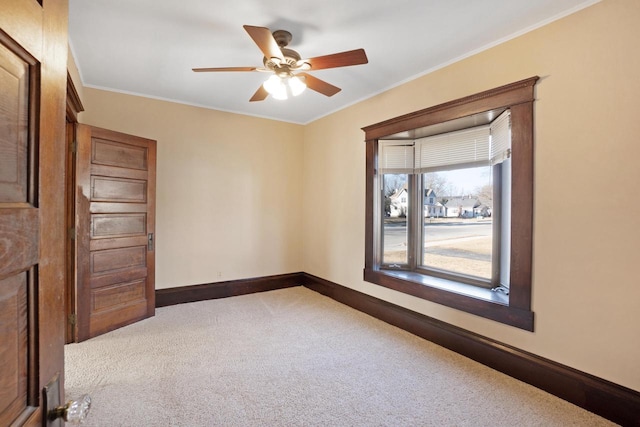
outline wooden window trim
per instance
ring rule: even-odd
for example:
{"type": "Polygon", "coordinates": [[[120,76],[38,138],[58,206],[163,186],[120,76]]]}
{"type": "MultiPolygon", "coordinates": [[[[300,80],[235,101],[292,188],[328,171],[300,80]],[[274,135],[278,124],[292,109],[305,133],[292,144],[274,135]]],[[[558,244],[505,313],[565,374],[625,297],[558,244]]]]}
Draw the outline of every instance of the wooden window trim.
{"type": "Polygon", "coordinates": [[[365,127],[366,157],[365,265],[364,280],[424,299],[530,331],[534,330],[534,314],[531,309],[532,237],[533,213],[533,115],[534,87],[539,78],[535,76],[527,79],[401,116],[365,127]],[[511,239],[510,292],[508,297],[489,290],[454,282],[439,281],[437,287],[430,283],[429,276],[410,272],[384,271],[379,268],[381,260],[375,250],[378,238],[376,227],[380,219],[376,208],[374,195],[378,191],[377,162],[378,140],[400,132],[404,132],[501,108],[511,109],[512,160],[511,239]]]}

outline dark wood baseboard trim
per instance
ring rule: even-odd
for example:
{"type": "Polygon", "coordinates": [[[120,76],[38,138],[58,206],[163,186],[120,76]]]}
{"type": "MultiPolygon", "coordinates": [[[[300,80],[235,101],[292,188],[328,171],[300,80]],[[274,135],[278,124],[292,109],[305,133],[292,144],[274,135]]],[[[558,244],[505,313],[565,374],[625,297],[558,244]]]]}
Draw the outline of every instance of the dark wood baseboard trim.
{"type": "Polygon", "coordinates": [[[267,291],[297,286],[302,285],[303,273],[291,273],[287,274],[236,280],[164,289],[158,289],[155,291],[156,307],[161,307],[184,303],[215,299],[267,291]]]}
{"type": "Polygon", "coordinates": [[[636,391],[541,357],[446,323],[306,273],[302,273],[298,282],[308,288],[365,313],[442,346],[552,394],[587,410],[624,426],[640,426],[640,393],[636,391]]]}

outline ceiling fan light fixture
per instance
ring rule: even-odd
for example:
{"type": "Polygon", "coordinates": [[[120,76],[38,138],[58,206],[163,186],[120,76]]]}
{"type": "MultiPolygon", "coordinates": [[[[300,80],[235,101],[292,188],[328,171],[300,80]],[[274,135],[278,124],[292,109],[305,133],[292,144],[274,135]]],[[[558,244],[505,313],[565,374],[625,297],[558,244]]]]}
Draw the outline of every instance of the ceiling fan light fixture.
{"type": "Polygon", "coordinates": [[[277,100],[286,100],[290,95],[297,96],[303,92],[306,88],[303,78],[296,76],[281,76],[274,74],[267,79],[263,84],[264,89],[277,100]]]}
{"type": "Polygon", "coordinates": [[[276,99],[280,100],[284,100],[288,99],[287,88],[283,79],[278,76],[274,74],[266,80],[263,84],[264,89],[271,95],[276,99]]]}
{"type": "Polygon", "coordinates": [[[306,88],[306,85],[302,78],[301,78],[297,76],[294,76],[288,79],[288,85],[290,89],[293,96],[297,96],[301,94],[306,88]]]}

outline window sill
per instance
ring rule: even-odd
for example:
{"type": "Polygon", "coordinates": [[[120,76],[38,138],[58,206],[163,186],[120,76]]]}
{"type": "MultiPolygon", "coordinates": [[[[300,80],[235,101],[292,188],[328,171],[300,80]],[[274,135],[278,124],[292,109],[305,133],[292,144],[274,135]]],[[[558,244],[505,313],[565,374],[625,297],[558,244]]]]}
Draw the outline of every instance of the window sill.
{"type": "Polygon", "coordinates": [[[533,331],[533,312],[509,306],[509,296],[502,293],[492,291],[488,289],[450,280],[438,278],[414,272],[365,269],[363,280],[382,286],[456,309],[526,330],[533,331]]]}
{"type": "Polygon", "coordinates": [[[485,288],[451,280],[436,277],[416,272],[403,271],[399,270],[380,270],[380,273],[395,277],[399,279],[417,283],[422,285],[431,287],[461,295],[508,306],[509,302],[508,295],[485,288]]]}

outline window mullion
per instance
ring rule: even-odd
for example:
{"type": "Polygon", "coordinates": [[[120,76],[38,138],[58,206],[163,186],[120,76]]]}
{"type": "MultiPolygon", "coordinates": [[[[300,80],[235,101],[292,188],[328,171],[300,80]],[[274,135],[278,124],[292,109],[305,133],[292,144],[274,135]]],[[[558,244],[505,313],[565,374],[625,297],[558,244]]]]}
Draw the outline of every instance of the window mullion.
{"type": "Polygon", "coordinates": [[[374,223],[377,224],[378,228],[377,236],[374,236],[374,245],[375,243],[374,253],[376,254],[375,265],[380,266],[384,259],[384,242],[385,238],[383,217],[384,219],[384,181],[383,183],[384,175],[378,173],[376,181],[378,185],[377,189],[378,196],[376,200],[376,215],[374,223]]]}
{"type": "Polygon", "coordinates": [[[409,177],[409,217],[407,222],[408,232],[408,262],[410,271],[416,270],[419,262],[419,250],[421,245],[420,238],[420,232],[421,204],[420,195],[419,174],[411,174],[409,177]]]}
{"type": "Polygon", "coordinates": [[[502,220],[502,164],[497,164],[492,167],[492,179],[493,189],[492,200],[493,198],[491,217],[492,215],[492,254],[491,283],[494,288],[500,286],[501,266],[501,242],[502,220]]]}

